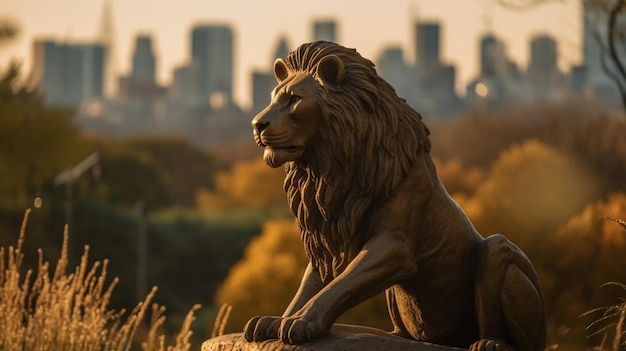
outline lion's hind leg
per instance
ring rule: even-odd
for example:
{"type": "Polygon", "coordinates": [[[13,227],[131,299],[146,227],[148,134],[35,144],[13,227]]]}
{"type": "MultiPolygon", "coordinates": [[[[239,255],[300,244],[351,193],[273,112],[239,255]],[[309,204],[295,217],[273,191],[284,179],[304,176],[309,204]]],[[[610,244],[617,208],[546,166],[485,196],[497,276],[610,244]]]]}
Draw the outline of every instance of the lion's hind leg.
{"type": "Polygon", "coordinates": [[[545,347],[546,335],[545,315],[543,305],[543,298],[536,273],[529,260],[520,249],[501,235],[493,235],[484,240],[480,245],[477,260],[476,285],[476,303],[480,334],[481,340],[471,346],[470,351],[503,350],[530,351],[541,351],[545,347]]]}

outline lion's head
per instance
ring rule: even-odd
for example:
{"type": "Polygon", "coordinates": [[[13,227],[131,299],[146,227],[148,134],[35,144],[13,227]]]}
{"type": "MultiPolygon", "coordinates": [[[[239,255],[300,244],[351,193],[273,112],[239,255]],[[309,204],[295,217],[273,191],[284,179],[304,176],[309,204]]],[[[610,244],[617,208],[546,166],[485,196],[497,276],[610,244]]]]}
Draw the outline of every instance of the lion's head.
{"type": "Polygon", "coordinates": [[[285,185],[290,206],[301,228],[307,254],[325,282],[340,273],[358,252],[369,236],[370,220],[378,204],[391,196],[421,153],[428,152],[430,148],[429,133],[419,114],[407,105],[404,99],[399,98],[392,87],[377,74],[373,64],[354,50],[329,42],[320,41],[301,45],[284,59],[278,59],[273,67],[278,84],[272,93],[270,104],[252,120],[256,143],[264,149],[264,159],[272,168],[287,163],[285,185]]]}

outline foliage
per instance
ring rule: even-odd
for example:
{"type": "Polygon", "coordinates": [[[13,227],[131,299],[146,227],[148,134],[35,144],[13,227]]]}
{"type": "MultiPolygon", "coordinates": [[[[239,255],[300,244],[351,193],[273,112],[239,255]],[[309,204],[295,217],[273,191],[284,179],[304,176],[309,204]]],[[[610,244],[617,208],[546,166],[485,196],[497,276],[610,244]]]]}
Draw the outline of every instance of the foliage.
{"type": "Polygon", "coordinates": [[[172,200],[176,205],[186,207],[194,207],[198,189],[211,189],[215,187],[214,180],[218,167],[217,162],[212,155],[199,149],[181,137],[173,136],[146,136],[133,137],[125,143],[132,149],[150,155],[157,167],[163,174],[169,187],[169,193],[172,200]]]}
{"type": "Polygon", "coordinates": [[[501,232],[508,236],[524,249],[530,249],[536,239],[556,230],[560,224],[579,211],[590,201],[598,197],[597,187],[591,174],[577,162],[566,155],[550,147],[535,140],[530,140],[520,145],[514,146],[503,152],[491,168],[487,179],[481,183],[475,194],[468,202],[465,207],[477,228],[485,235],[501,232]]]}
{"type": "MultiPolygon", "coordinates": [[[[243,259],[232,268],[227,278],[220,287],[216,296],[216,304],[227,304],[233,307],[228,319],[227,331],[241,331],[246,322],[255,315],[281,315],[297,290],[303,273],[308,261],[302,247],[295,221],[284,219],[275,219],[266,223],[260,236],[252,240],[246,249],[243,259]]],[[[348,312],[340,318],[339,322],[348,323],[363,324],[386,329],[390,329],[390,324],[383,295],[379,295],[348,312]]]]}
{"type": "Polygon", "coordinates": [[[457,119],[445,122],[432,123],[432,153],[442,164],[455,158],[466,168],[478,167],[486,170],[499,158],[502,151],[529,140],[534,139],[567,155],[594,173],[603,193],[626,191],[626,183],[624,179],[626,171],[626,119],[619,115],[612,115],[603,110],[580,101],[573,100],[560,103],[545,105],[521,106],[501,111],[470,111],[457,119]]]}
{"type": "Polygon", "coordinates": [[[454,197],[466,197],[472,195],[479,186],[485,180],[486,174],[485,169],[478,167],[465,167],[459,159],[455,158],[445,161],[440,161],[435,158],[435,162],[437,170],[437,174],[444,184],[448,192],[454,197]]]}
{"type": "MultiPolygon", "coordinates": [[[[121,293],[111,297],[111,304],[118,308],[128,308],[135,304],[137,293],[137,278],[138,236],[141,220],[145,221],[148,254],[147,285],[159,285],[159,293],[155,301],[168,307],[169,317],[164,326],[168,332],[172,333],[193,302],[209,307],[198,314],[194,329],[194,344],[207,337],[208,325],[212,322],[215,311],[211,308],[217,287],[226,277],[231,266],[240,259],[249,240],[261,230],[262,224],[268,217],[280,215],[280,213],[261,211],[237,211],[215,214],[178,209],[150,212],[143,220],[136,211],[115,207],[101,199],[84,195],[76,198],[72,236],[72,245],[74,253],[85,244],[91,247],[90,256],[100,260],[110,257],[109,272],[122,279],[115,290],[121,293]]],[[[62,209],[55,209],[55,227],[62,226],[62,209]]]]}
{"type": "MultiPolygon", "coordinates": [[[[89,247],[87,245],[75,272],[68,274],[67,230],[65,231],[63,248],[52,277],[50,273],[50,264],[43,261],[43,253],[39,250],[39,261],[35,277],[31,269],[21,278],[23,256],[22,247],[25,237],[25,228],[28,217],[27,211],[17,245],[5,251],[4,247],[0,248],[0,311],[3,317],[0,321],[0,350],[23,350],[129,350],[133,346],[135,334],[140,329],[148,307],[156,291],[155,287],[126,317],[124,310],[119,311],[108,309],[109,301],[118,280],[107,283],[108,260],[95,262],[89,269],[88,260],[89,247]]],[[[144,351],[165,350],[165,337],[160,331],[165,319],[163,315],[164,307],[153,305],[152,320],[147,334],[149,339],[140,345],[144,351]]],[[[188,314],[178,335],[175,344],[167,347],[167,351],[189,350],[190,325],[194,318],[193,314],[200,306],[194,306],[188,314]]]]}
{"type": "Polygon", "coordinates": [[[19,213],[29,206],[37,193],[42,191],[45,184],[66,167],[78,161],[87,154],[83,147],[83,142],[72,120],[72,112],[68,110],[46,107],[38,94],[19,83],[19,66],[14,64],[0,74],[0,195],[0,211],[15,211],[19,213]]]}
{"type": "Polygon", "coordinates": [[[226,303],[233,306],[228,326],[240,331],[248,320],[255,315],[281,315],[297,289],[301,278],[308,261],[302,248],[302,244],[299,238],[297,226],[294,220],[270,220],[264,224],[262,234],[251,241],[245,251],[243,259],[233,266],[227,278],[220,287],[216,296],[217,305],[226,303]]]}
{"type": "Polygon", "coordinates": [[[97,185],[101,196],[112,203],[129,208],[135,207],[139,201],[144,201],[150,208],[157,209],[166,207],[172,203],[169,194],[168,184],[164,178],[163,173],[157,169],[152,160],[139,154],[135,154],[131,152],[111,152],[103,154],[101,163],[102,173],[101,178],[97,185]]]}
{"type": "MultiPolygon", "coordinates": [[[[590,324],[586,329],[593,331],[591,335],[603,334],[602,344],[598,346],[601,351],[605,349],[604,345],[610,332],[614,332],[611,350],[614,351],[618,351],[626,346],[623,341],[624,335],[626,332],[626,326],[624,325],[626,317],[626,299],[620,298],[621,302],[615,305],[595,308],[582,314],[581,317],[585,317],[591,315],[601,312],[601,316],[590,324]],[[593,329],[598,329],[594,331],[593,329]]],[[[616,282],[607,282],[600,287],[613,286],[619,287],[626,292],[626,285],[616,282]]]]}
{"type": "Polygon", "coordinates": [[[218,172],[216,179],[216,187],[215,191],[199,191],[197,201],[199,207],[208,210],[217,210],[232,209],[240,207],[259,208],[264,208],[282,206],[286,206],[287,203],[286,196],[283,190],[283,182],[285,174],[283,169],[274,169],[269,167],[260,159],[252,161],[242,161],[233,165],[232,169],[226,171],[218,172]]]}
{"type": "Polygon", "coordinates": [[[555,235],[545,238],[540,244],[544,247],[544,255],[538,256],[534,263],[540,267],[540,276],[547,304],[547,310],[553,334],[558,334],[557,329],[569,330],[561,342],[562,346],[568,345],[579,350],[583,345],[590,347],[597,345],[599,338],[588,338],[583,325],[577,321],[577,317],[583,312],[595,307],[609,304],[612,298],[596,288],[607,281],[626,281],[626,273],[623,269],[626,262],[623,252],[626,247],[625,233],[619,226],[604,219],[604,217],[621,218],[626,215],[626,193],[611,194],[607,199],[588,204],[581,212],[570,219],[557,230],[555,235]]]}

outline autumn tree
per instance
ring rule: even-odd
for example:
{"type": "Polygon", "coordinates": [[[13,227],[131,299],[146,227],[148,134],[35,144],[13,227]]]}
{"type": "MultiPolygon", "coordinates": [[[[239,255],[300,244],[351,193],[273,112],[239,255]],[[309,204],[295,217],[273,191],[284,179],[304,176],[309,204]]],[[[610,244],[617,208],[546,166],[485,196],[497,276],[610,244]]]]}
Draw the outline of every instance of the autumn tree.
{"type": "MultiPolygon", "coordinates": [[[[258,315],[281,315],[291,300],[297,289],[308,261],[303,248],[295,221],[284,219],[267,221],[261,235],[251,241],[245,252],[243,259],[232,268],[227,278],[218,291],[216,298],[216,305],[227,304],[232,305],[232,310],[228,322],[229,332],[241,331],[246,322],[251,318],[258,315]]],[[[364,302],[341,316],[338,322],[365,325],[390,330],[391,326],[387,312],[383,294],[364,302]]]]}
{"type": "Polygon", "coordinates": [[[291,300],[297,289],[301,278],[308,261],[299,238],[297,227],[294,220],[281,219],[267,222],[264,226],[262,234],[251,241],[245,251],[243,259],[232,268],[227,278],[219,289],[216,298],[217,306],[225,303],[234,306],[228,323],[230,331],[241,331],[246,322],[255,315],[281,315],[291,300]]]}
{"type": "Polygon", "coordinates": [[[624,253],[626,246],[626,233],[620,225],[605,218],[626,218],[626,193],[615,193],[602,200],[589,203],[583,210],[573,216],[558,229],[554,238],[546,240],[541,244],[550,248],[550,259],[542,261],[547,268],[543,270],[542,281],[548,308],[548,314],[552,327],[567,326],[569,333],[563,337],[562,346],[566,347],[570,344],[581,350],[585,344],[588,347],[597,346],[601,340],[597,338],[588,338],[589,333],[585,328],[593,319],[588,318],[580,319],[581,314],[594,308],[613,304],[616,290],[598,289],[603,284],[610,281],[622,282],[626,281],[626,272],[623,268],[626,264],[624,253]]]}
{"type": "Polygon", "coordinates": [[[284,169],[280,168],[276,169],[268,167],[262,159],[256,159],[252,161],[243,161],[235,163],[231,169],[218,172],[216,176],[216,186],[214,191],[204,189],[198,192],[197,201],[200,208],[212,210],[222,210],[240,207],[255,208],[269,208],[286,206],[287,198],[283,189],[283,183],[285,175],[284,169]]]}
{"type": "Polygon", "coordinates": [[[536,140],[530,140],[522,144],[514,146],[503,152],[490,170],[487,178],[476,191],[475,195],[465,204],[465,208],[479,230],[485,235],[501,232],[526,250],[536,247],[536,240],[553,232],[571,216],[579,211],[589,202],[598,198],[598,187],[592,174],[580,163],[563,153],[536,140]]]}

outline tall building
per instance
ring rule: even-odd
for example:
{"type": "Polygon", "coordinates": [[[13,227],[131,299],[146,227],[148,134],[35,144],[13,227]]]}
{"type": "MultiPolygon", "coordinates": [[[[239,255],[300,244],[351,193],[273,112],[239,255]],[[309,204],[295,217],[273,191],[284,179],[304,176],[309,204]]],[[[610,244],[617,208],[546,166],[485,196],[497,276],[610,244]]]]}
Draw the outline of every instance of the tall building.
{"type": "Polygon", "coordinates": [[[273,70],[273,64],[277,58],[285,58],[290,52],[289,46],[285,37],[281,37],[277,45],[276,49],[271,57],[271,62],[270,69],[266,71],[254,71],[252,74],[252,112],[255,113],[262,110],[269,102],[272,89],[276,86],[276,81],[273,70]]]}
{"type": "Polygon", "coordinates": [[[291,50],[286,38],[285,37],[281,37],[272,58],[272,64],[278,58],[284,58],[289,54],[291,50]]]}
{"type": "Polygon", "coordinates": [[[36,80],[35,82],[44,95],[44,100],[48,105],[72,107],[79,107],[81,103],[91,98],[103,96],[104,86],[105,47],[101,44],[90,43],[78,44],[59,43],[52,40],[41,40],[35,42],[33,76],[36,80]]]}
{"type": "Polygon", "coordinates": [[[156,84],[156,62],[155,55],[153,50],[151,37],[147,35],[139,35],[136,39],[134,52],[132,58],[132,68],[130,77],[134,82],[143,83],[156,84]]]}
{"type": "Polygon", "coordinates": [[[485,77],[498,77],[502,78],[507,77],[514,76],[519,74],[517,65],[507,57],[506,47],[504,43],[493,35],[494,34],[486,33],[480,40],[480,76],[485,77]]]}
{"type": "Polygon", "coordinates": [[[208,102],[215,106],[232,103],[233,89],[233,64],[234,60],[233,45],[233,33],[230,27],[218,25],[199,25],[192,28],[191,39],[192,62],[196,63],[198,68],[198,89],[196,96],[199,102],[208,102]]]}
{"type": "Polygon", "coordinates": [[[521,95],[525,94],[523,80],[516,63],[509,59],[506,52],[506,45],[489,31],[479,39],[479,57],[480,71],[478,76],[467,84],[466,89],[466,98],[468,102],[491,106],[503,106],[513,101],[518,101],[521,95]]]}
{"type": "Polygon", "coordinates": [[[547,35],[539,35],[531,38],[530,49],[530,58],[527,73],[529,83],[534,87],[556,88],[561,83],[561,76],[557,64],[557,44],[555,39],[547,35]]]}
{"type": "Polygon", "coordinates": [[[321,40],[333,42],[337,42],[336,22],[332,20],[319,20],[314,22],[313,27],[313,40],[316,41],[321,40]]]}
{"type": "Polygon", "coordinates": [[[415,72],[412,68],[408,66],[404,58],[404,54],[402,48],[398,47],[390,47],[385,49],[377,61],[376,65],[379,75],[384,78],[387,82],[393,86],[399,96],[405,99],[410,103],[414,103],[414,92],[419,89],[418,84],[418,80],[414,73],[415,72]]]}
{"type": "Polygon", "coordinates": [[[118,88],[118,97],[127,99],[142,98],[153,99],[163,95],[163,88],[158,86],[156,82],[156,59],[152,44],[152,40],[150,36],[145,34],[137,36],[133,52],[131,64],[131,70],[127,76],[120,77],[118,88]]]}
{"type": "Polygon", "coordinates": [[[418,65],[425,68],[440,62],[440,25],[436,22],[419,22],[415,24],[415,57],[418,65]]]}
{"type": "Polygon", "coordinates": [[[104,80],[104,96],[112,96],[115,92],[115,83],[117,79],[117,66],[115,58],[116,56],[113,19],[113,10],[110,0],[104,0],[100,21],[99,33],[98,34],[98,39],[105,49],[104,80]]]}
{"type": "Polygon", "coordinates": [[[480,41],[480,76],[485,77],[492,77],[497,75],[497,71],[498,61],[500,60],[501,52],[500,44],[496,37],[490,34],[486,34],[480,41]]]}
{"type": "MultiPolygon", "coordinates": [[[[606,50],[608,49],[607,12],[602,6],[594,3],[584,1],[583,6],[583,61],[585,77],[584,78],[585,84],[589,90],[596,97],[607,102],[612,102],[619,101],[619,93],[614,81],[607,74],[603,62],[610,71],[614,71],[615,68],[612,62],[608,59],[606,50]]],[[[626,53],[623,48],[624,42],[622,38],[620,45],[616,45],[619,57],[624,57],[626,53]]],[[[618,24],[624,24],[621,20],[618,24]]]]}
{"type": "Polygon", "coordinates": [[[171,99],[186,105],[192,105],[194,102],[194,95],[196,95],[199,90],[199,69],[197,61],[189,63],[191,64],[184,65],[179,67],[174,70],[172,83],[168,91],[168,94],[171,99]]]}

